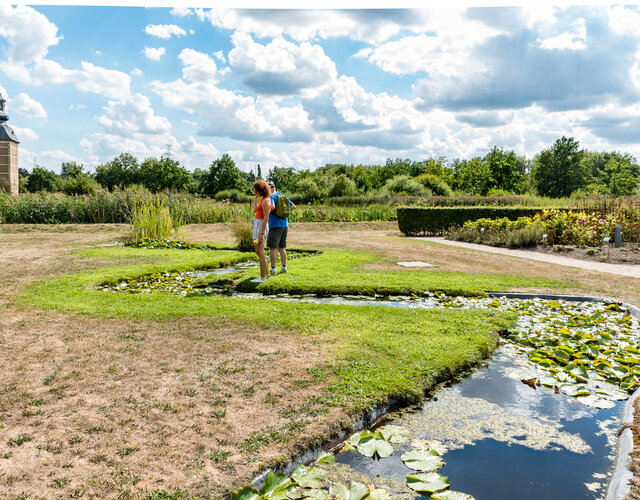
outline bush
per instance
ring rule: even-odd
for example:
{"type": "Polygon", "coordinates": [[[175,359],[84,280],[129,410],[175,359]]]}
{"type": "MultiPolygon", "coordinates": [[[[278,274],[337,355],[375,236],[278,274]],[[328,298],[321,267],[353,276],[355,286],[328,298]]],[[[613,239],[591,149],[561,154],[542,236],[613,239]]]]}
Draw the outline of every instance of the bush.
{"type": "Polygon", "coordinates": [[[231,190],[224,190],[219,192],[214,196],[215,200],[220,201],[227,201],[237,203],[252,203],[253,197],[249,195],[245,194],[240,191],[236,189],[231,190]]]}
{"type": "Polygon", "coordinates": [[[399,228],[405,235],[413,235],[422,234],[439,235],[453,227],[461,227],[466,222],[485,218],[489,219],[504,218],[514,220],[520,217],[532,216],[543,210],[539,208],[521,207],[398,207],[397,213],[399,228]]]}
{"type": "Polygon", "coordinates": [[[444,196],[448,197],[453,195],[453,192],[449,185],[442,179],[434,175],[430,174],[423,174],[413,179],[422,185],[430,191],[436,196],[444,196]]]}
{"type": "Polygon", "coordinates": [[[399,175],[388,180],[382,190],[383,194],[399,195],[401,194],[415,196],[433,194],[420,184],[410,177],[406,175],[399,175]]]}
{"type": "Polygon", "coordinates": [[[247,252],[251,252],[255,250],[255,245],[254,247],[251,229],[249,223],[241,219],[237,219],[231,226],[232,231],[236,240],[237,248],[240,251],[247,252]]]}
{"type": "Polygon", "coordinates": [[[94,195],[100,188],[97,182],[87,174],[81,173],[76,176],[64,178],[61,182],[61,190],[68,195],[94,195]]]}

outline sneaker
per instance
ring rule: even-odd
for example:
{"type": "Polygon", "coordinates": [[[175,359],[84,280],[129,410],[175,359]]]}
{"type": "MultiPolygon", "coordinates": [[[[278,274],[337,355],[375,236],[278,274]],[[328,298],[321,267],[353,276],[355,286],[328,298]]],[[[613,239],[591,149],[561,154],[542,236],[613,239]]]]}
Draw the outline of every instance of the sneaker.
{"type": "Polygon", "coordinates": [[[270,273],[270,277],[274,277],[276,276],[276,272],[275,271],[271,271],[270,273]]]}
{"type": "Polygon", "coordinates": [[[251,282],[256,283],[262,283],[266,281],[265,279],[259,277],[251,280],[251,282]]]}
{"type": "Polygon", "coordinates": [[[283,268],[284,269],[281,269],[280,273],[283,274],[287,274],[287,269],[283,268]]]}

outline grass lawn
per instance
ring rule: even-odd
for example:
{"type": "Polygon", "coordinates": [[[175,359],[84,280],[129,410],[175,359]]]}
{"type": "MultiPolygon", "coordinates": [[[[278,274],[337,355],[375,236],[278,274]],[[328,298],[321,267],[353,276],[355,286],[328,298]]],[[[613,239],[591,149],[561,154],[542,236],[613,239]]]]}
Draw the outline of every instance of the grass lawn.
{"type": "MultiPolygon", "coordinates": [[[[396,397],[414,403],[436,384],[488,356],[497,343],[496,332],[511,325],[513,316],[492,311],[429,311],[309,304],[221,297],[182,297],[166,294],[135,294],[104,292],[95,288],[100,283],[167,270],[186,270],[232,264],[251,256],[233,251],[155,250],[95,246],[113,241],[114,230],[98,232],[83,227],[63,233],[14,232],[5,253],[21,265],[9,268],[0,296],[7,313],[0,320],[0,374],[0,491],[42,497],[152,498],[153,492],[174,492],[173,498],[214,498],[245,483],[266,466],[277,464],[346,426],[364,409],[396,397]]],[[[443,263],[447,256],[436,251],[428,259],[440,266],[430,270],[406,270],[394,265],[399,260],[418,260],[415,242],[400,242],[374,229],[361,238],[352,238],[355,229],[348,227],[350,245],[329,233],[321,245],[312,244],[317,230],[297,234],[296,247],[322,248],[323,255],[290,261],[290,273],[269,280],[258,288],[266,292],[366,293],[418,293],[428,289],[476,294],[491,290],[527,289],[564,290],[585,286],[572,277],[474,263],[473,272],[443,263]]],[[[213,228],[202,226],[196,239],[231,243],[226,232],[217,239],[202,236],[213,228]]],[[[248,278],[257,274],[254,268],[245,272],[248,278]]]]}

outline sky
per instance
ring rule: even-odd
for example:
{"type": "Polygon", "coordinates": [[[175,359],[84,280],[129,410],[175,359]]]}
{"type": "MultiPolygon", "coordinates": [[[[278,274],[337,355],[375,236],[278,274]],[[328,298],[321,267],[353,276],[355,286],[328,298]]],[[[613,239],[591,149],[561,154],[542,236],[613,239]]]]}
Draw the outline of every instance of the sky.
{"type": "Polygon", "coordinates": [[[640,159],[640,8],[636,5],[523,5],[515,7],[477,7],[452,3],[452,8],[358,10],[314,10],[87,6],[73,5],[13,5],[0,0],[0,92],[7,100],[8,123],[20,138],[19,167],[31,170],[35,164],[59,172],[63,161],[77,161],[89,171],[125,151],[141,159],[169,153],[187,169],[206,168],[225,152],[246,172],[260,164],[264,172],[274,166],[313,169],[328,163],[379,164],[390,158],[421,160],[428,157],[467,158],[485,155],[494,145],[531,158],[563,135],[575,137],[588,150],[627,152],[640,159]]]}

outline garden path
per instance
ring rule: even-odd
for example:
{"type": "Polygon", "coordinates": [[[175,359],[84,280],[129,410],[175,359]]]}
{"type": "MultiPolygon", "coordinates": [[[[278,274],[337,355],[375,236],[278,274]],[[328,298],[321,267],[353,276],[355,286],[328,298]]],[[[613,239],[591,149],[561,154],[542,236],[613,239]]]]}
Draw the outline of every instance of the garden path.
{"type": "Polygon", "coordinates": [[[448,240],[442,237],[410,237],[413,239],[421,240],[446,245],[470,249],[489,253],[505,255],[550,263],[565,266],[619,275],[634,278],[640,278],[640,266],[625,264],[613,264],[609,263],[588,261],[557,255],[540,253],[533,251],[503,248],[464,242],[448,240]]]}

